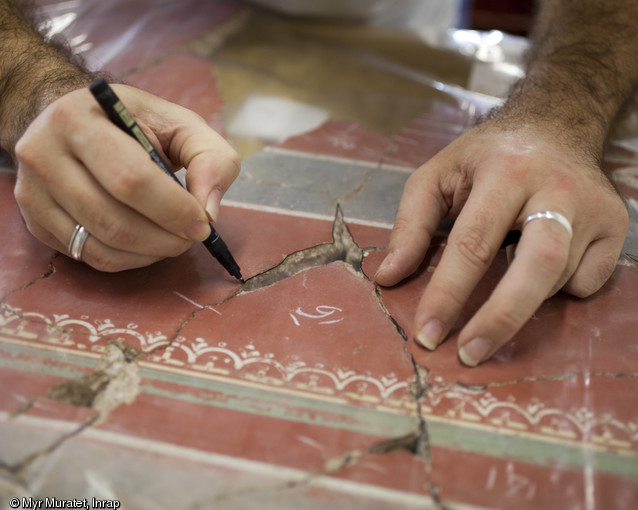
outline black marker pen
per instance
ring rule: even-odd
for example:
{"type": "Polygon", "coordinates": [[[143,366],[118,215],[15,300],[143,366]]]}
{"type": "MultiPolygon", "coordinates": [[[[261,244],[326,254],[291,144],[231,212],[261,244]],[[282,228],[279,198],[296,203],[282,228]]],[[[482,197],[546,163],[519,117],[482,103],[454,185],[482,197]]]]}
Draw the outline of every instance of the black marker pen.
{"type": "MultiPolygon", "coordinates": [[[[164,172],[175,180],[181,187],[181,183],[174,173],[170,170],[160,155],[143,132],[132,116],[106,81],[102,77],[91,84],[89,89],[110,120],[128,134],[137,140],[144,148],[153,160],[164,172]]],[[[203,243],[209,251],[229,273],[241,282],[245,283],[237,264],[224,241],[210,224],[211,234],[203,243]]]]}

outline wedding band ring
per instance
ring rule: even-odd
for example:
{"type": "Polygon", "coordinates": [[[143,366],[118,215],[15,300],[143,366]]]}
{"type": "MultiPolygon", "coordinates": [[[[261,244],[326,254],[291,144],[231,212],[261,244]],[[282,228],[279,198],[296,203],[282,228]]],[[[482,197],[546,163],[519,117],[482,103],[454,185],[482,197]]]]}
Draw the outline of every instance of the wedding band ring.
{"type": "Polygon", "coordinates": [[[68,245],[68,251],[71,257],[77,261],[81,261],[81,256],[84,245],[89,236],[89,234],[83,226],[77,223],[74,230],[68,245]]]}
{"type": "Polygon", "coordinates": [[[571,240],[573,233],[572,227],[570,223],[565,216],[557,212],[548,210],[546,211],[542,211],[530,214],[525,220],[522,227],[523,228],[530,222],[534,220],[541,219],[545,219],[552,220],[557,222],[566,229],[571,240]]]}

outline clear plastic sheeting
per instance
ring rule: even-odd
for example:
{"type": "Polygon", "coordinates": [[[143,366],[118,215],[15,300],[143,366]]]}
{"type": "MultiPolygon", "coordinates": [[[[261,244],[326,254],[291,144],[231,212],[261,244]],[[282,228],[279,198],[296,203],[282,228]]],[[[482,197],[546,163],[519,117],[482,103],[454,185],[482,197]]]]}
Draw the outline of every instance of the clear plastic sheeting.
{"type": "MultiPolygon", "coordinates": [[[[473,55],[468,54],[469,42],[474,36],[473,44],[483,37],[477,32],[436,28],[432,23],[437,22],[436,7],[429,8],[414,6],[410,8],[416,12],[426,11],[421,16],[432,21],[425,25],[430,34],[422,39],[413,31],[400,32],[379,30],[379,36],[360,24],[336,23],[322,19],[332,9],[324,3],[315,3],[302,8],[305,14],[319,15],[320,19],[314,24],[306,18],[300,18],[299,24],[289,20],[284,30],[292,34],[308,30],[314,43],[321,46],[323,37],[326,41],[322,48],[328,59],[330,51],[340,55],[345,54],[358,65],[374,68],[389,76],[394,75],[401,81],[413,81],[418,89],[418,100],[427,101],[429,96],[442,97],[449,96],[452,105],[458,101],[461,110],[466,110],[472,118],[499,104],[500,98],[490,90],[473,90],[468,86],[473,60],[483,62],[488,46],[493,54],[506,45],[506,40],[495,43],[495,34],[484,36],[485,43],[478,45],[473,55]],[[414,55],[421,49],[432,53],[431,58],[436,61],[455,53],[453,75],[462,75],[461,83],[451,82],[436,66],[433,73],[426,63],[414,66],[393,55],[389,58],[384,52],[373,51],[385,39],[391,39],[390,46],[414,55]],[[347,31],[361,38],[361,45],[351,34],[341,42],[334,41],[347,31]]],[[[44,2],[43,9],[46,19],[46,30],[49,36],[63,35],[75,51],[84,57],[90,68],[96,70],[105,68],[124,78],[142,62],[152,61],[162,48],[164,38],[179,46],[181,34],[197,34],[198,28],[203,28],[200,34],[204,38],[206,18],[211,25],[223,20],[224,27],[217,27],[219,37],[223,39],[237,30],[241,32],[240,25],[258,27],[266,23],[255,22],[254,15],[260,16],[270,24],[277,17],[269,10],[260,12],[233,1],[210,2],[210,6],[191,0],[174,4],[167,3],[137,2],[134,15],[120,16],[113,12],[114,7],[111,3],[98,7],[82,0],[71,0],[63,2],[44,2]],[[96,20],[109,15],[117,16],[117,38],[107,36],[109,29],[96,20]],[[172,20],[171,26],[154,31],[157,18],[165,16],[172,20]],[[141,37],[150,37],[158,42],[140,47],[135,41],[141,37]],[[188,12],[198,12],[197,18],[187,17],[188,12]],[[243,23],[249,10],[251,21],[243,23]],[[134,59],[122,57],[134,53],[134,59]]],[[[366,7],[351,2],[352,13],[359,12],[365,17],[377,13],[382,19],[398,9],[394,2],[366,2],[366,7]]],[[[300,5],[267,1],[268,7],[288,12],[300,5]]],[[[460,19],[461,5],[455,5],[448,16],[451,21],[460,19]]],[[[402,95],[400,87],[395,89],[395,98],[391,98],[391,92],[383,92],[389,101],[394,101],[402,95]]],[[[492,59],[489,64],[503,66],[506,62],[492,59]]],[[[283,33],[279,41],[275,36],[273,44],[285,44],[283,33]]],[[[215,51],[217,41],[204,51],[215,51]]],[[[263,33],[264,38],[272,37],[273,33],[263,33]]],[[[500,68],[493,73],[501,73],[500,68]]]]}
{"type": "MultiPolygon", "coordinates": [[[[225,196],[218,227],[254,287],[243,293],[199,245],[181,256],[125,273],[103,274],[43,246],[26,231],[12,195],[16,177],[0,171],[0,209],[5,227],[0,234],[0,507],[43,498],[121,501],[124,509],[273,509],[626,510],[638,502],[638,336],[638,180],[632,115],[606,159],[629,206],[632,222],[621,262],[603,291],[583,301],[561,293],[546,301],[520,333],[491,360],[470,371],[457,360],[455,334],[432,353],[413,343],[412,321],[416,304],[445,248],[445,236],[437,236],[421,268],[396,288],[379,288],[372,278],[382,260],[399,199],[409,174],[503,101],[510,85],[522,76],[527,40],[496,31],[480,32],[446,26],[399,30],[391,23],[366,24],[289,15],[232,0],[40,0],[48,36],[65,38],[90,67],[192,109],[229,140],[243,157],[242,171],[225,196]]],[[[509,263],[503,249],[464,309],[463,322],[486,299],[509,263]]],[[[280,7],[316,7],[333,3],[281,1],[280,7]]]]}
{"type": "MultiPolygon", "coordinates": [[[[446,24],[463,22],[468,7],[464,1],[448,2],[443,10],[438,2],[402,2],[400,9],[395,0],[365,1],[299,3],[286,0],[254,0],[246,3],[268,7],[261,15],[270,20],[273,11],[301,15],[299,24],[289,21],[293,32],[312,23],[312,18],[318,18],[310,33],[316,37],[319,30],[331,45],[334,37],[349,31],[362,36],[358,43],[352,36],[344,37],[335,51],[347,53],[356,61],[418,83],[423,87],[424,96],[432,89],[445,93],[473,118],[500,104],[514,82],[524,76],[524,57],[528,44],[526,38],[497,31],[478,31],[451,27],[446,24]],[[389,59],[386,51],[369,51],[371,44],[375,48],[392,38],[392,45],[404,45],[404,51],[414,54],[421,50],[430,57],[418,67],[393,53],[389,59]],[[346,20],[355,19],[393,27],[396,31],[380,32],[375,36],[361,29],[362,24],[348,24],[346,20]],[[416,20],[414,25],[390,22],[399,10],[403,20],[416,20]],[[441,71],[438,61],[446,58],[454,55],[452,64],[441,71]]],[[[109,16],[116,7],[109,3],[98,7],[84,0],[69,0],[61,2],[42,0],[41,5],[47,35],[62,35],[77,53],[84,56],[91,69],[112,68],[125,74],[127,69],[118,69],[122,54],[130,54],[134,45],[135,60],[130,62],[129,72],[138,63],[153,60],[166,34],[177,47],[189,38],[180,39],[180,34],[197,34],[203,20],[230,26],[217,27],[217,42],[210,41],[213,47],[236,30],[240,30],[237,13],[260,12],[238,1],[229,0],[210,2],[206,5],[195,0],[186,0],[177,4],[143,1],[130,8],[131,15],[118,16],[117,38],[99,37],[110,30],[96,21],[102,16],[109,16]],[[137,38],[147,37],[149,32],[164,15],[172,20],[171,26],[155,31],[155,42],[140,48],[135,42],[137,38]],[[186,15],[197,11],[197,18],[186,15]]],[[[633,110],[626,113],[614,131],[613,141],[616,146],[635,152],[638,147],[638,115],[633,110]]]]}
{"type": "Polygon", "coordinates": [[[425,27],[458,27],[462,26],[468,1],[464,0],[447,0],[443,2],[435,0],[319,0],[302,2],[294,0],[248,0],[252,4],[259,5],[289,15],[329,19],[335,21],[349,20],[376,26],[390,27],[408,31],[417,31],[425,27]]]}

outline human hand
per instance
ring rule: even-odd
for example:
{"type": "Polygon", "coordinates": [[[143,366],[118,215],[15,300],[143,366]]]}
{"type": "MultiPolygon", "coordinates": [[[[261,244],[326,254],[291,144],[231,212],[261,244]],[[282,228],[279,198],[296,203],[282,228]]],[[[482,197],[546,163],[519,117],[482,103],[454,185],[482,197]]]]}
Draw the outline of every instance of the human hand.
{"type": "Polygon", "coordinates": [[[432,350],[444,340],[476,285],[488,269],[508,231],[522,228],[526,218],[533,213],[550,210],[562,214],[573,226],[573,236],[557,221],[538,219],[525,225],[510,266],[488,299],[461,330],[458,337],[459,357],[465,365],[474,366],[487,359],[512,338],[546,299],[560,289],[579,297],[586,297],[596,292],[613,272],[622,247],[628,224],[628,214],[623,201],[600,169],[596,159],[583,150],[562,142],[559,136],[539,126],[523,126],[509,131],[492,122],[487,122],[462,136],[413,173],[406,183],[389,244],[389,253],[374,278],[383,286],[394,285],[415,271],[421,262],[441,219],[456,218],[443,255],[417,307],[414,322],[415,340],[432,350]]]}
{"type": "Polygon", "coordinates": [[[49,105],[32,123],[18,142],[15,149],[18,166],[15,196],[27,226],[33,235],[51,247],[65,253],[76,224],[83,225],[90,235],[82,251],[82,261],[101,271],[118,271],[147,265],[163,258],[180,255],[196,241],[202,241],[210,234],[209,219],[216,222],[221,198],[238,174],[240,165],[237,154],[202,118],[189,110],[132,87],[114,84],[114,89],[154,145],[173,169],[186,168],[186,181],[190,194],[161,171],[137,142],[109,121],[87,88],[68,93],[49,105]]]}

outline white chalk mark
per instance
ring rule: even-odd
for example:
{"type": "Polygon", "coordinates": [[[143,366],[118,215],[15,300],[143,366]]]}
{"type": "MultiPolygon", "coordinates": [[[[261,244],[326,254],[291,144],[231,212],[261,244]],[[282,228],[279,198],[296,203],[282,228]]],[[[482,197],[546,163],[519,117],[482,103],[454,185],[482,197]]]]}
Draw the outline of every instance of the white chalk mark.
{"type": "Polygon", "coordinates": [[[204,306],[192,300],[180,293],[176,291],[173,291],[174,294],[180,297],[186,301],[196,306],[201,309],[205,308],[204,307],[204,306]]]}
{"type": "Polygon", "coordinates": [[[295,313],[301,316],[314,319],[318,319],[322,318],[327,317],[331,315],[337,311],[343,311],[340,308],[331,306],[322,305],[315,307],[316,314],[312,314],[302,311],[301,307],[298,307],[295,311],[295,313]]]}
{"type": "Polygon", "coordinates": [[[295,437],[299,441],[318,450],[325,450],[325,449],[324,445],[313,439],[306,436],[299,435],[295,437]]]}
{"type": "MultiPolygon", "coordinates": [[[[305,312],[299,307],[293,312],[288,313],[295,323],[295,325],[300,326],[298,316],[314,320],[325,319],[337,312],[342,312],[343,310],[338,307],[323,305],[315,307],[316,314],[309,313],[305,312]]],[[[342,321],[343,317],[330,320],[324,320],[317,323],[319,324],[334,324],[342,321]]]]}
{"type": "Polygon", "coordinates": [[[176,291],[173,291],[174,294],[180,297],[186,301],[192,304],[200,309],[208,309],[212,311],[221,316],[223,314],[211,306],[207,305],[205,306],[200,304],[180,293],[176,291]]]}
{"type": "Polygon", "coordinates": [[[486,486],[486,490],[492,490],[494,487],[497,474],[497,469],[493,467],[492,467],[489,472],[486,486]]]}

